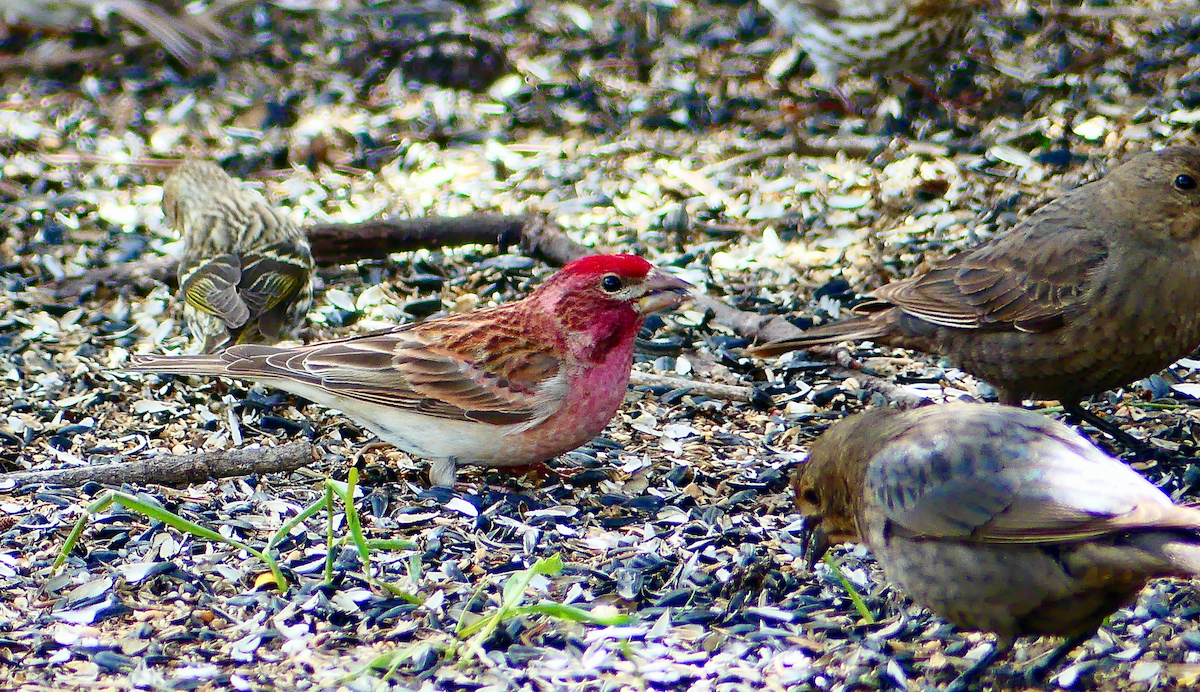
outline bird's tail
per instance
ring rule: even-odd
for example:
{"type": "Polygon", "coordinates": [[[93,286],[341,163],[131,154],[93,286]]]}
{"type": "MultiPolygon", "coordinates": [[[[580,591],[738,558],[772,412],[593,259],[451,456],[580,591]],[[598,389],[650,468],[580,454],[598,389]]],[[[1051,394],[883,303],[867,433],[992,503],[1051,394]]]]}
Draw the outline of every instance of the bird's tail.
{"type": "Polygon", "coordinates": [[[1148,559],[1151,566],[1141,565],[1140,570],[1160,576],[1168,576],[1200,578],[1200,506],[1172,505],[1169,510],[1149,523],[1159,529],[1127,535],[1124,541],[1119,541],[1116,546],[1122,552],[1116,563],[1148,559]]]}
{"type": "Polygon", "coordinates": [[[860,316],[813,328],[796,337],[769,342],[746,349],[747,353],[760,357],[768,357],[799,349],[848,341],[874,340],[884,336],[888,332],[886,323],[868,316],[860,316]]]}
{"type": "Polygon", "coordinates": [[[218,353],[210,355],[167,356],[155,355],[134,355],[124,369],[128,371],[150,373],[192,375],[223,375],[228,374],[229,359],[218,353]]]}
{"type": "Polygon", "coordinates": [[[1152,551],[1167,567],[1166,571],[1170,576],[1200,578],[1200,542],[1195,535],[1185,537],[1181,535],[1161,534],[1155,533],[1139,542],[1141,548],[1152,547],[1152,551]]]}

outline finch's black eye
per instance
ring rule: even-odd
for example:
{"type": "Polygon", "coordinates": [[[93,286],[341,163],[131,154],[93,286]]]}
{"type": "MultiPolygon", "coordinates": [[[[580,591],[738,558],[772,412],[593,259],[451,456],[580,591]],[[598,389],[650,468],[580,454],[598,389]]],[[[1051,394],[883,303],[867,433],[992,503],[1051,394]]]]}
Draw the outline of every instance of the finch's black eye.
{"type": "Polygon", "coordinates": [[[1176,188],[1183,191],[1190,191],[1197,188],[1197,181],[1193,176],[1185,174],[1181,174],[1174,179],[1173,183],[1176,188]]]}
{"type": "Polygon", "coordinates": [[[623,287],[623,282],[616,274],[608,274],[601,279],[601,286],[604,291],[611,293],[615,293],[623,287]]]}

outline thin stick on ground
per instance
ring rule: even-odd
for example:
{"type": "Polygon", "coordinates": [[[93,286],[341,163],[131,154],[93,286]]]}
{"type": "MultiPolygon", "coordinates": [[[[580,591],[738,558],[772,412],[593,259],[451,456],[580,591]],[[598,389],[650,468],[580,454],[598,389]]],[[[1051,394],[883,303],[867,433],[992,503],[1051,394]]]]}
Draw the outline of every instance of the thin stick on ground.
{"type": "Polygon", "coordinates": [[[674,389],[687,389],[689,394],[723,400],[749,402],[754,398],[755,390],[750,387],[705,382],[679,377],[673,377],[641,372],[636,370],[631,373],[630,384],[634,386],[653,386],[670,387],[674,389]]]}
{"type": "Polygon", "coordinates": [[[108,485],[135,484],[184,485],[204,482],[211,479],[261,473],[290,472],[317,460],[314,446],[307,441],[290,443],[276,447],[248,448],[188,455],[166,455],[108,464],[41,471],[16,472],[0,475],[0,480],[15,481],[18,486],[40,483],[77,487],[92,482],[108,485]]]}
{"type": "MultiPolygon", "coordinates": [[[[547,219],[539,216],[518,216],[495,214],[475,214],[461,217],[429,217],[417,219],[388,219],[359,223],[324,223],[309,227],[307,231],[316,263],[325,266],[351,263],[369,259],[382,259],[393,253],[419,249],[481,244],[497,245],[503,249],[517,244],[525,255],[541,257],[554,264],[560,264],[596,251],[573,242],[547,219]]],[[[76,297],[98,285],[121,286],[149,281],[172,282],[177,272],[178,259],[170,256],[152,256],[113,266],[90,270],[82,275],[49,284],[58,299],[76,297]]]]}

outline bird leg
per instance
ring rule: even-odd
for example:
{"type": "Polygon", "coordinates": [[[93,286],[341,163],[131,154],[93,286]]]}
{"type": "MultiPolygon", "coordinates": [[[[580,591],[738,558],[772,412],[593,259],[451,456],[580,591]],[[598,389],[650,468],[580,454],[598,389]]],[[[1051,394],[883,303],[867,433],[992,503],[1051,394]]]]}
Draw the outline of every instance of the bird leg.
{"type": "Polygon", "coordinates": [[[430,485],[434,487],[442,487],[453,488],[456,476],[456,464],[453,458],[436,458],[429,461],[429,477],[430,485]]]}
{"type": "Polygon", "coordinates": [[[1128,449],[1139,450],[1147,448],[1147,444],[1122,430],[1119,426],[1085,409],[1077,402],[1070,403],[1062,402],[1063,408],[1072,422],[1076,424],[1087,423],[1128,449]]]}
{"type": "Polygon", "coordinates": [[[976,678],[992,665],[995,661],[1009,653],[1013,647],[1015,640],[1002,638],[997,640],[993,646],[992,650],[959,676],[947,686],[943,692],[966,692],[971,684],[976,678]]]}
{"type": "Polygon", "coordinates": [[[1027,683],[1033,685],[1040,685],[1046,678],[1049,672],[1058,666],[1065,657],[1095,634],[1095,630],[1089,630],[1082,633],[1073,635],[1053,650],[1045,661],[1030,668],[1025,675],[1027,683]]]}

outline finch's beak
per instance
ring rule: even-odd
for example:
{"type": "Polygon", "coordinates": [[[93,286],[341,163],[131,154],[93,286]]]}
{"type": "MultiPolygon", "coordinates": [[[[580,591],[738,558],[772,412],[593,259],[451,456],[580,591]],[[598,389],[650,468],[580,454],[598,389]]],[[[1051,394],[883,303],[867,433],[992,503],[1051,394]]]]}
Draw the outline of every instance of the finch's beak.
{"type": "Polygon", "coordinates": [[[652,313],[676,308],[688,299],[688,292],[694,287],[689,283],[660,269],[654,268],[641,283],[644,290],[643,295],[634,301],[638,312],[644,315],[652,313]]]}
{"type": "Polygon", "coordinates": [[[801,537],[802,541],[802,555],[807,569],[810,573],[816,564],[826,553],[830,547],[828,536],[821,526],[821,518],[816,516],[807,516],[802,519],[801,537]]]}

